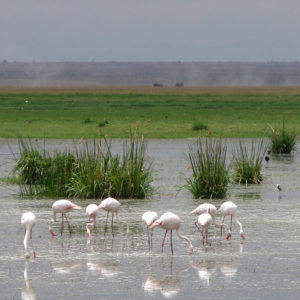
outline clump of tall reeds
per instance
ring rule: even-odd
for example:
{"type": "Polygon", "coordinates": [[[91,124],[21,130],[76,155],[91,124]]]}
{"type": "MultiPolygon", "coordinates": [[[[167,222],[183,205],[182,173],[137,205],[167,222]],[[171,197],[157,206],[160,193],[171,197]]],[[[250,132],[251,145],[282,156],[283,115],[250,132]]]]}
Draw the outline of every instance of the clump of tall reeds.
{"type": "Polygon", "coordinates": [[[196,143],[189,145],[189,160],[193,171],[192,178],[189,178],[185,187],[192,193],[195,198],[225,198],[227,191],[227,187],[230,181],[229,174],[229,168],[226,163],[227,147],[219,140],[214,141],[206,137],[205,141],[198,139],[196,143]]]}
{"type": "Polygon", "coordinates": [[[22,139],[19,140],[20,150],[21,154],[15,166],[14,171],[21,186],[21,192],[26,195],[30,195],[34,194],[42,196],[96,198],[103,198],[109,196],[119,198],[144,198],[150,196],[152,192],[151,181],[152,183],[152,163],[145,162],[145,156],[146,146],[143,138],[137,138],[136,135],[132,135],[130,142],[126,141],[123,147],[123,154],[112,155],[111,150],[111,144],[106,139],[83,141],[79,144],[75,146],[73,151],[57,152],[52,153],[26,142],[22,139]]]}
{"type": "Polygon", "coordinates": [[[262,162],[264,158],[267,148],[266,143],[262,139],[258,142],[252,141],[250,145],[245,143],[240,140],[237,146],[235,147],[233,155],[233,171],[234,169],[233,177],[233,181],[237,183],[247,184],[259,184],[263,180],[261,172],[262,166],[262,162]]]}
{"type": "Polygon", "coordinates": [[[279,154],[287,154],[291,153],[294,149],[296,144],[296,133],[293,131],[289,131],[285,128],[285,124],[283,120],[282,128],[277,130],[273,129],[271,125],[268,124],[272,130],[270,138],[270,146],[272,153],[279,154]]]}
{"type": "Polygon", "coordinates": [[[192,129],[196,131],[197,130],[208,130],[208,125],[206,123],[199,121],[194,121],[193,124],[192,129]]]}

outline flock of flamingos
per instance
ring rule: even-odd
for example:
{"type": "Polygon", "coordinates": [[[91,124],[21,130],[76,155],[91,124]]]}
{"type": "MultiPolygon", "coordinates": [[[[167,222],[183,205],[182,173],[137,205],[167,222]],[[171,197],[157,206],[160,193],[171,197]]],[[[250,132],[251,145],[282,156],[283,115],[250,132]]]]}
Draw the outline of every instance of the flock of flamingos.
{"type": "MultiPolygon", "coordinates": [[[[232,225],[233,218],[240,228],[240,235],[243,241],[246,239],[240,222],[237,218],[237,207],[232,201],[226,201],[220,206],[219,210],[223,215],[222,223],[216,223],[216,218],[217,208],[212,204],[208,203],[204,203],[200,205],[190,213],[198,216],[197,220],[195,224],[202,236],[203,245],[208,242],[208,227],[212,224],[221,228],[221,235],[223,226],[227,229],[227,234],[225,238],[228,239],[231,237],[232,225]],[[224,223],[226,215],[231,217],[230,226],[224,223]]],[[[146,223],[147,229],[149,250],[152,250],[152,240],[153,230],[155,227],[159,227],[165,230],[161,251],[163,253],[164,244],[168,230],[170,233],[170,245],[172,254],[173,256],[172,230],[176,230],[177,236],[181,239],[187,241],[191,255],[193,252],[193,247],[191,241],[185,236],[181,235],[180,230],[181,220],[179,216],[173,213],[169,212],[164,213],[160,218],[155,211],[147,211],[142,216],[142,220],[146,223]]],[[[91,204],[86,207],[86,213],[89,218],[89,222],[93,217],[93,223],[88,223],[86,226],[88,237],[91,238],[91,230],[96,224],[96,219],[99,209],[102,209],[107,212],[106,223],[107,224],[109,212],[112,214],[111,227],[113,232],[113,224],[114,214],[116,217],[117,221],[121,222],[118,217],[120,205],[121,205],[119,201],[110,197],[102,201],[99,205],[91,204]]],[[[82,208],[68,200],[57,200],[52,204],[53,215],[53,219],[50,221],[49,230],[54,238],[56,235],[53,230],[52,225],[56,220],[56,213],[62,213],[62,222],[61,227],[63,230],[64,224],[64,218],[66,219],[70,232],[71,228],[66,213],[82,208]]],[[[26,259],[30,258],[28,250],[28,243],[30,239],[34,259],[37,258],[32,239],[32,230],[36,222],[36,217],[33,212],[26,212],[22,215],[21,222],[25,229],[24,246],[26,259]]],[[[127,225],[127,235],[129,236],[128,223],[127,225]]]]}

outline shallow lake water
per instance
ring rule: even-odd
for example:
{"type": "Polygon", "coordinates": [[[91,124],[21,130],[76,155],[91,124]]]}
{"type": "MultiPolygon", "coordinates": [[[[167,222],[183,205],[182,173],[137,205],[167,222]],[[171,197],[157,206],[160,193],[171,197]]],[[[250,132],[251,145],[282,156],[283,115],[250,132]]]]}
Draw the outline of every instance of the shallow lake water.
{"type": "MultiPolygon", "coordinates": [[[[271,156],[269,163],[264,162],[263,167],[264,182],[260,185],[230,185],[227,198],[238,204],[238,216],[243,225],[246,239],[243,244],[239,235],[239,228],[235,223],[231,240],[227,241],[220,235],[220,231],[212,226],[209,231],[210,245],[203,246],[199,233],[193,223],[196,218],[188,213],[205,200],[196,200],[185,190],[179,190],[191,173],[187,157],[189,140],[154,140],[148,142],[147,155],[154,161],[154,174],[156,191],[151,200],[131,200],[121,199],[120,219],[129,223],[130,237],[126,237],[126,225],[115,223],[113,236],[109,226],[106,235],[103,228],[106,216],[103,211],[98,214],[96,234],[93,230],[93,237],[89,241],[85,229],[86,222],[85,207],[90,203],[100,203],[99,199],[73,201],[83,207],[82,211],[75,211],[68,214],[73,230],[70,236],[66,225],[62,235],[52,238],[48,230],[49,221],[52,217],[51,206],[55,199],[21,199],[18,195],[18,187],[4,185],[0,185],[0,225],[2,229],[2,235],[0,247],[0,283],[1,299],[182,299],[299,299],[300,291],[300,240],[299,236],[300,220],[300,166],[299,143],[293,156],[271,156]],[[182,221],[181,233],[190,238],[194,247],[194,255],[189,255],[187,244],[173,235],[174,255],[171,255],[169,239],[165,242],[164,254],[159,253],[164,231],[158,228],[154,229],[153,242],[153,250],[149,253],[145,226],[141,220],[141,215],[147,210],[155,210],[160,214],[167,211],[171,211],[179,215],[182,221]],[[24,230],[20,223],[22,213],[29,210],[33,211],[37,218],[37,223],[33,230],[33,240],[38,258],[25,260],[23,246],[24,230]],[[276,183],[280,183],[284,191],[279,192],[276,188],[276,183]]],[[[7,145],[7,141],[0,140],[1,178],[10,172],[13,165],[11,151],[18,152],[17,141],[9,141],[11,149],[7,145]]],[[[47,141],[47,148],[60,149],[72,145],[72,141],[47,141]]],[[[116,141],[112,144],[115,152],[122,148],[122,141],[116,141]]],[[[59,234],[60,226],[60,216],[53,229],[59,234]]],[[[218,208],[223,200],[211,200],[218,208]]],[[[217,220],[221,220],[221,216],[217,215],[217,220]]]]}

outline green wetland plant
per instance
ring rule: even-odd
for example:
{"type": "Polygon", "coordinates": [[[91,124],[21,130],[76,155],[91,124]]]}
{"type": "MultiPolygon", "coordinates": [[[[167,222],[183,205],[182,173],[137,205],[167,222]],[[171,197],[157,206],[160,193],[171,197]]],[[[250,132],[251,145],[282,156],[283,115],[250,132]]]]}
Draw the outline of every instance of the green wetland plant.
{"type": "Polygon", "coordinates": [[[279,154],[287,154],[291,153],[294,149],[296,144],[296,133],[293,131],[288,131],[285,127],[284,121],[281,129],[277,129],[277,130],[274,129],[269,125],[272,130],[270,138],[270,146],[272,153],[279,154]]]}
{"type": "Polygon", "coordinates": [[[151,196],[153,189],[151,185],[152,181],[152,163],[147,163],[145,158],[146,154],[146,147],[144,139],[133,135],[129,141],[124,142],[123,151],[122,155],[117,154],[113,155],[111,151],[111,144],[104,138],[97,140],[84,140],[75,146],[73,151],[57,152],[52,153],[31,144],[30,141],[26,143],[23,139],[19,139],[21,157],[17,160],[14,172],[21,189],[21,194],[26,195],[33,195],[59,197],[84,198],[103,198],[109,196],[119,198],[143,198],[151,196]]]}
{"type": "Polygon", "coordinates": [[[227,188],[230,181],[229,172],[229,168],[226,163],[227,147],[219,140],[214,140],[207,138],[203,140],[199,138],[196,143],[189,145],[189,159],[193,173],[191,178],[187,179],[187,184],[184,186],[193,194],[194,198],[224,198],[227,192],[227,188]]]}
{"type": "Polygon", "coordinates": [[[194,121],[193,124],[192,129],[195,130],[208,130],[208,128],[207,124],[204,123],[200,121],[194,121]]]}
{"type": "Polygon", "coordinates": [[[262,138],[259,142],[252,141],[250,145],[241,140],[240,139],[234,150],[232,167],[233,165],[233,180],[235,183],[250,184],[260,184],[263,179],[261,172],[262,166],[262,162],[264,158],[267,149],[267,145],[262,138]]]}

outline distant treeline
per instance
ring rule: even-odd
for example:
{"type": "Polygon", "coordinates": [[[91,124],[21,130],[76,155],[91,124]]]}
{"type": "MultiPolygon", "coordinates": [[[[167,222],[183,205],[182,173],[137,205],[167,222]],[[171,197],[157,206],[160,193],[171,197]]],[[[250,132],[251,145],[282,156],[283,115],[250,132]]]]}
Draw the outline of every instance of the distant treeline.
{"type": "Polygon", "coordinates": [[[4,86],[11,85],[21,85],[38,86],[49,85],[53,86],[72,85],[101,85],[142,86],[216,86],[277,86],[300,85],[300,63],[296,62],[267,62],[263,63],[245,62],[127,62],[52,62],[44,63],[32,62],[28,63],[16,62],[8,62],[4,60],[0,64],[0,85],[4,86]]]}

